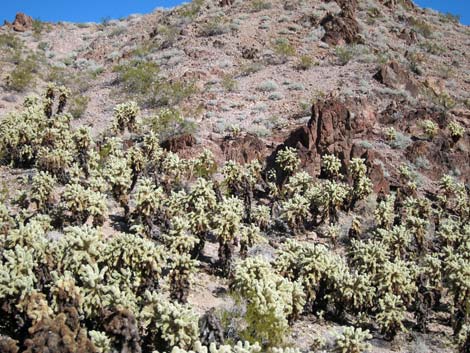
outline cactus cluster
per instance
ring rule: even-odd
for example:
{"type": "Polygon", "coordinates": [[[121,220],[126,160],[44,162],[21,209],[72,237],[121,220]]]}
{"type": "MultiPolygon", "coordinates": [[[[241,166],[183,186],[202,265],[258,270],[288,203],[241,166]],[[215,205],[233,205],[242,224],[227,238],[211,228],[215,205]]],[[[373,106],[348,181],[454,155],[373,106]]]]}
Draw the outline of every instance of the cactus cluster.
{"type": "MultiPolygon", "coordinates": [[[[219,167],[212,152],[206,149],[188,159],[162,148],[158,126],[143,130],[138,106],[133,101],[116,106],[112,130],[93,138],[89,127],[72,127],[67,109],[68,89],[50,85],[42,98],[28,96],[21,111],[7,115],[0,123],[0,143],[5,163],[26,176],[21,179],[21,191],[0,205],[0,344],[54,352],[60,344],[72,351],[107,352],[122,351],[274,353],[298,353],[298,349],[285,347],[289,330],[295,321],[308,316],[345,322],[349,325],[336,338],[332,351],[349,353],[367,351],[371,332],[388,340],[413,329],[426,332],[437,311],[449,322],[461,353],[469,350],[470,314],[470,225],[469,192],[465,185],[449,175],[441,178],[437,197],[426,198],[415,183],[412,169],[405,166],[398,170],[396,191],[374,197],[368,162],[356,157],[346,161],[331,153],[324,156],[317,176],[300,170],[301,160],[295,148],[279,148],[269,169],[256,160],[243,164],[230,161],[219,167]],[[198,312],[190,304],[205,275],[227,284],[228,294],[233,296],[241,325],[230,324],[230,332],[224,333],[220,323],[200,324],[198,312]],[[44,338],[51,333],[56,338],[49,342],[44,338]],[[238,344],[223,344],[224,337],[238,344]]],[[[170,121],[175,112],[162,110],[158,119],[163,123],[170,121]]],[[[428,122],[422,128],[431,139],[435,126],[428,122]]],[[[455,126],[448,126],[454,137],[464,134],[455,126]]]]}

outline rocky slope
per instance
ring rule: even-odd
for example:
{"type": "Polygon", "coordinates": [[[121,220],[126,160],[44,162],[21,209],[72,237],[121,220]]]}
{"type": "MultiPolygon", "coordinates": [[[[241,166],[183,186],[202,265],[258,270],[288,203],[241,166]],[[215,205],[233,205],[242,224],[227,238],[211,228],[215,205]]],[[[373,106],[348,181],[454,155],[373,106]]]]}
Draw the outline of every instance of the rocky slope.
{"type": "MultiPolygon", "coordinates": [[[[119,20],[106,20],[99,24],[43,23],[22,15],[0,28],[0,116],[6,116],[21,106],[25,97],[32,93],[42,94],[50,81],[71,88],[68,111],[74,115],[73,126],[89,125],[97,139],[108,135],[116,105],[134,99],[142,107],[142,119],[167,112],[181,112],[184,119],[161,126],[162,147],[185,157],[193,157],[206,147],[212,151],[220,165],[229,160],[245,163],[259,158],[266,171],[277,168],[277,183],[282,186],[288,177],[276,162],[278,152],[288,147],[295,148],[300,158],[300,168],[313,176],[322,176],[321,157],[332,154],[341,160],[341,172],[350,183],[349,166],[353,157],[364,158],[373,187],[374,201],[395,190],[420,198],[426,196],[434,201],[441,176],[447,173],[468,187],[470,180],[470,28],[459,23],[453,17],[417,7],[411,1],[375,0],[332,1],[272,0],[221,1],[195,0],[189,4],[169,10],[157,10],[151,14],[130,16],[119,20]],[[411,185],[403,185],[404,170],[411,185]]],[[[451,352],[449,340],[452,330],[438,312],[425,334],[414,331],[390,343],[377,333],[372,341],[373,352],[451,352]]],[[[231,308],[234,302],[225,295],[229,280],[203,268],[197,275],[196,285],[189,294],[189,301],[200,314],[212,309],[231,308]]],[[[340,325],[309,313],[293,324],[289,342],[305,351],[315,344],[312,332],[333,341],[328,332],[340,325]]],[[[4,187],[12,189],[23,172],[3,166],[4,187]]],[[[250,254],[272,255],[284,238],[256,248],[250,254]]],[[[210,267],[217,257],[217,244],[207,242],[204,255],[209,259],[203,266],[210,267]]],[[[111,238],[120,230],[113,217],[104,222],[104,233],[111,238]]],[[[316,230],[296,236],[298,240],[325,243],[316,230]]],[[[372,207],[365,201],[358,206],[364,217],[365,229],[372,218],[372,207]]],[[[340,219],[341,227],[349,229],[354,218],[345,212],[340,219]]],[[[344,256],[344,247],[334,250],[344,256]]],[[[113,203],[114,213],[120,207],[113,203]]]]}

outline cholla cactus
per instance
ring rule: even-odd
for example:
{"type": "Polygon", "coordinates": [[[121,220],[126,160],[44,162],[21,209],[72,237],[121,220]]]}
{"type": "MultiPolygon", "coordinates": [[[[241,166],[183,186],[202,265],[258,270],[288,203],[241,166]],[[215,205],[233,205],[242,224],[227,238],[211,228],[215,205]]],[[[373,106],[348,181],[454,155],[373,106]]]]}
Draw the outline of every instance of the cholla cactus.
{"type": "Polygon", "coordinates": [[[152,180],[148,178],[143,178],[137,183],[137,187],[135,195],[135,208],[133,212],[133,217],[139,219],[144,226],[145,232],[149,236],[152,228],[152,218],[157,212],[157,211],[162,209],[164,200],[164,195],[162,187],[156,188],[152,180]]]}
{"type": "Polygon", "coordinates": [[[58,99],[59,102],[58,103],[57,114],[61,114],[64,110],[67,103],[67,101],[71,94],[71,90],[64,86],[60,86],[58,89],[59,96],[58,99]]]}
{"type": "Polygon", "coordinates": [[[320,197],[319,201],[321,206],[324,210],[323,218],[331,218],[332,222],[337,220],[337,214],[339,210],[345,203],[350,191],[349,187],[345,184],[333,181],[327,180],[322,186],[320,197]]]}
{"type": "Polygon", "coordinates": [[[293,195],[297,193],[301,194],[305,194],[313,182],[313,178],[306,172],[300,171],[291,176],[287,184],[284,185],[284,190],[287,195],[293,195]]]}
{"type": "Polygon", "coordinates": [[[469,351],[470,347],[470,325],[466,324],[464,325],[463,325],[459,332],[457,336],[457,344],[459,351],[459,353],[465,353],[469,351]]]}
{"type": "Polygon", "coordinates": [[[352,191],[351,208],[354,207],[355,203],[359,200],[363,199],[369,195],[372,191],[372,183],[370,179],[367,175],[367,168],[363,159],[357,158],[353,158],[350,162],[348,169],[353,181],[352,191]]]}
{"type": "Polygon", "coordinates": [[[331,238],[332,243],[336,245],[337,241],[341,234],[341,226],[338,224],[330,224],[332,225],[328,225],[325,230],[325,234],[330,240],[331,238]]]}
{"type": "Polygon", "coordinates": [[[379,228],[388,229],[393,225],[395,218],[394,207],[395,201],[395,197],[392,193],[385,200],[380,202],[374,212],[374,216],[376,224],[379,228]]]}
{"type": "MultiPolygon", "coordinates": [[[[260,353],[262,349],[258,342],[252,344],[246,341],[244,342],[239,341],[235,346],[225,345],[220,345],[217,349],[216,343],[212,342],[209,347],[203,346],[198,340],[194,345],[193,350],[188,351],[175,346],[171,352],[172,353],[260,353]]],[[[274,348],[271,350],[275,353],[284,353],[284,349],[278,349],[274,348]]],[[[292,352],[286,349],[285,353],[300,353],[296,351],[292,352]]]]}
{"type": "Polygon", "coordinates": [[[385,130],[385,137],[387,141],[395,141],[397,137],[396,131],[394,127],[390,127],[385,130]]]}
{"type": "Polygon", "coordinates": [[[363,330],[360,328],[349,327],[345,327],[342,332],[336,335],[335,345],[334,352],[345,353],[362,353],[367,351],[370,349],[370,345],[364,341],[372,338],[368,330],[363,330]]]}
{"type": "Polygon", "coordinates": [[[217,169],[217,165],[213,154],[210,150],[204,149],[202,153],[193,160],[192,161],[192,169],[194,174],[198,177],[209,178],[213,174],[214,174],[217,169]]]}
{"type": "Polygon", "coordinates": [[[228,273],[230,272],[231,262],[233,254],[233,245],[235,238],[239,232],[243,213],[243,205],[242,201],[234,197],[226,198],[219,206],[214,216],[214,222],[215,228],[213,230],[219,241],[219,261],[221,262],[221,266],[224,272],[228,273]]]}
{"type": "Polygon", "coordinates": [[[384,229],[378,229],[379,236],[384,242],[386,244],[393,255],[398,258],[403,258],[409,249],[412,241],[412,234],[407,227],[395,225],[392,229],[388,230],[384,229]]]}
{"type": "Polygon", "coordinates": [[[242,258],[246,258],[248,250],[248,248],[253,247],[255,244],[263,242],[265,239],[260,235],[260,230],[257,226],[252,224],[248,226],[242,225],[240,233],[240,254],[242,258]]]}
{"type": "Polygon", "coordinates": [[[400,297],[404,303],[410,303],[417,290],[415,283],[416,283],[413,265],[412,263],[399,260],[394,261],[396,262],[386,261],[383,265],[381,270],[377,275],[378,290],[382,293],[390,293],[400,297]]]}
{"type": "Polygon", "coordinates": [[[114,110],[113,130],[117,132],[124,132],[127,127],[129,132],[133,132],[136,128],[136,120],[140,110],[136,102],[132,101],[117,105],[114,110]]]}
{"type": "Polygon", "coordinates": [[[68,184],[64,190],[61,199],[64,211],[67,212],[67,216],[73,223],[84,224],[90,216],[93,217],[93,225],[102,225],[106,214],[107,214],[107,207],[105,195],[86,188],[78,184],[68,184]]]}
{"type": "Polygon", "coordinates": [[[431,120],[427,119],[423,121],[422,126],[424,132],[426,136],[430,139],[434,138],[438,131],[438,125],[431,120]]]}
{"type": "Polygon", "coordinates": [[[112,348],[111,339],[103,332],[92,330],[89,333],[90,338],[98,353],[110,353],[112,352],[112,348]]]}
{"type": "Polygon", "coordinates": [[[129,270],[132,276],[130,286],[140,292],[149,287],[152,288],[158,286],[158,282],[161,278],[161,274],[166,262],[165,251],[162,246],[156,245],[153,241],[130,234],[118,234],[110,240],[102,251],[101,260],[108,268],[119,271],[123,269],[129,270]]]}
{"type": "Polygon", "coordinates": [[[129,213],[128,197],[128,193],[130,189],[132,181],[132,170],[128,166],[126,159],[115,156],[111,156],[104,170],[104,174],[107,180],[111,185],[111,189],[114,197],[124,209],[124,214],[126,218],[129,213]]]}
{"type": "Polygon", "coordinates": [[[169,275],[170,294],[171,298],[176,300],[180,303],[187,303],[190,287],[194,279],[194,275],[197,271],[198,261],[191,259],[190,255],[186,254],[178,254],[174,256],[169,275]]]}
{"type": "Polygon", "coordinates": [[[267,229],[271,220],[270,208],[267,206],[262,205],[258,205],[253,208],[252,213],[252,221],[261,229],[267,229]]]}
{"type": "Polygon", "coordinates": [[[327,177],[332,178],[337,178],[339,176],[341,167],[341,161],[336,156],[328,154],[327,154],[322,157],[323,169],[327,177]]]}
{"type": "Polygon", "coordinates": [[[405,317],[406,310],[399,296],[392,294],[388,293],[381,299],[379,299],[379,312],[376,317],[376,321],[381,329],[382,333],[384,333],[388,339],[393,339],[399,331],[406,331],[406,330],[403,324],[405,317]]]}
{"type": "Polygon", "coordinates": [[[289,174],[291,174],[297,169],[300,164],[300,160],[297,153],[296,149],[290,147],[286,147],[283,149],[278,151],[276,158],[276,162],[283,171],[289,174]]]}
{"type": "Polygon", "coordinates": [[[140,313],[141,322],[143,327],[154,341],[163,341],[166,345],[168,349],[172,347],[180,347],[183,349],[188,349],[194,345],[198,338],[199,333],[198,324],[198,317],[192,310],[190,306],[170,302],[157,293],[146,291],[143,297],[144,305],[140,313]]]}
{"type": "Polygon", "coordinates": [[[293,197],[281,203],[281,218],[286,221],[291,229],[295,232],[303,228],[303,224],[307,219],[309,215],[309,203],[307,199],[299,194],[295,194],[293,197]]]}
{"type": "Polygon", "coordinates": [[[139,176],[145,168],[146,161],[144,155],[142,151],[138,146],[135,145],[127,150],[127,161],[128,165],[132,172],[132,180],[130,188],[131,192],[134,188],[139,176]]]}
{"type": "Polygon", "coordinates": [[[454,121],[451,121],[448,126],[449,131],[452,138],[455,142],[459,140],[465,133],[465,128],[461,126],[458,122],[454,121]]]}
{"type": "Polygon", "coordinates": [[[263,259],[258,257],[246,259],[236,267],[233,281],[231,285],[238,301],[246,301],[247,309],[245,319],[247,323],[246,335],[257,340],[267,340],[271,346],[282,342],[284,334],[289,329],[288,319],[291,315],[295,315],[302,311],[305,300],[302,288],[299,283],[293,283],[280,276],[273,273],[271,266],[263,259]]]}
{"type": "Polygon", "coordinates": [[[36,208],[40,211],[44,211],[51,206],[54,188],[56,182],[55,178],[46,172],[40,172],[33,177],[30,195],[31,202],[33,202],[36,204],[36,208]]]}
{"type": "Polygon", "coordinates": [[[3,301],[11,298],[18,300],[22,298],[27,294],[32,292],[36,282],[36,278],[33,271],[37,264],[31,251],[24,247],[17,245],[13,249],[3,251],[3,260],[0,264],[0,299],[3,301]]]}

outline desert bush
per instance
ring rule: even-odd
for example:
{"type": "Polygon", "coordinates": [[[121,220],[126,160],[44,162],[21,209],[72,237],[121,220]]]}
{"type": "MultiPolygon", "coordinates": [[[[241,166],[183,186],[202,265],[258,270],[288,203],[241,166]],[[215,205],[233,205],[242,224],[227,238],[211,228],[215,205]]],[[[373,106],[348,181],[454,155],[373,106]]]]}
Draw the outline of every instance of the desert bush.
{"type": "Polygon", "coordinates": [[[34,84],[35,74],[37,71],[37,59],[34,55],[30,55],[25,58],[21,58],[16,64],[14,69],[8,74],[6,81],[7,88],[12,90],[21,92],[30,87],[34,84]]]}

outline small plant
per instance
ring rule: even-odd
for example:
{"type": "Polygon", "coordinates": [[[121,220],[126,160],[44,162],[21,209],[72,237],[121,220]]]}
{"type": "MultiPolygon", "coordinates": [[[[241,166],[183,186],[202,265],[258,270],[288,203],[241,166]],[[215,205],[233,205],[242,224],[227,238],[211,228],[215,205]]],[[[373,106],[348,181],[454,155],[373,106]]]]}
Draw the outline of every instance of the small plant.
{"type": "Polygon", "coordinates": [[[437,134],[438,130],[438,126],[431,120],[428,119],[424,121],[423,120],[422,127],[424,131],[424,132],[429,139],[432,139],[437,134]]]}
{"type": "Polygon", "coordinates": [[[304,71],[308,70],[314,65],[314,61],[312,57],[308,55],[302,55],[299,59],[299,64],[298,62],[297,68],[300,70],[304,70],[304,71]]]}
{"type": "Polygon", "coordinates": [[[264,10],[270,9],[272,8],[272,4],[270,2],[263,0],[251,0],[251,5],[253,12],[258,12],[264,10]]]}
{"type": "Polygon", "coordinates": [[[90,99],[89,97],[82,95],[74,95],[71,99],[71,101],[68,110],[76,120],[82,117],[86,111],[87,110],[90,99]]]}
{"type": "Polygon", "coordinates": [[[341,333],[336,336],[334,352],[343,353],[364,353],[370,349],[370,345],[364,341],[372,338],[368,330],[363,330],[360,328],[349,327],[345,327],[341,333]]]}
{"type": "Polygon", "coordinates": [[[204,37],[208,37],[220,35],[225,33],[228,32],[228,28],[223,17],[215,17],[211,19],[207,22],[208,23],[203,24],[201,28],[200,27],[199,35],[204,37]]]}
{"type": "Polygon", "coordinates": [[[288,147],[278,151],[276,158],[276,162],[284,172],[291,174],[297,169],[300,163],[300,160],[298,156],[297,152],[294,148],[288,147]]]}
{"type": "Polygon", "coordinates": [[[296,50],[294,46],[290,43],[288,39],[284,38],[279,38],[274,42],[273,47],[273,49],[276,54],[281,57],[285,61],[288,57],[293,56],[296,54],[296,50]]]}
{"type": "Polygon", "coordinates": [[[462,138],[465,133],[465,128],[461,126],[458,122],[454,121],[451,121],[448,126],[448,129],[452,138],[454,141],[458,141],[461,137],[462,138]]]}
{"type": "Polygon", "coordinates": [[[273,81],[265,81],[258,85],[257,90],[263,92],[273,92],[277,90],[278,88],[278,84],[273,81]]]}
{"type": "Polygon", "coordinates": [[[340,65],[344,66],[350,62],[354,55],[353,52],[350,47],[346,46],[337,46],[335,49],[335,53],[338,59],[340,65]]]}
{"type": "Polygon", "coordinates": [[[20,59],[13,70],[9,74],[7,77],[6,82],[8,88],[19,92],[23,91],[34,84],[34,75],[37,70],[37,59],[33,54],[24,59],[20,59]]]}
{"type": "Polygon", "coordinates": [[[228,75],[224,75],[222,79],[222,85],[227,92],[232,92],[236,91],[237,87],[237,82],[234,78],[233,75],[227,74],[228,75]]]}

